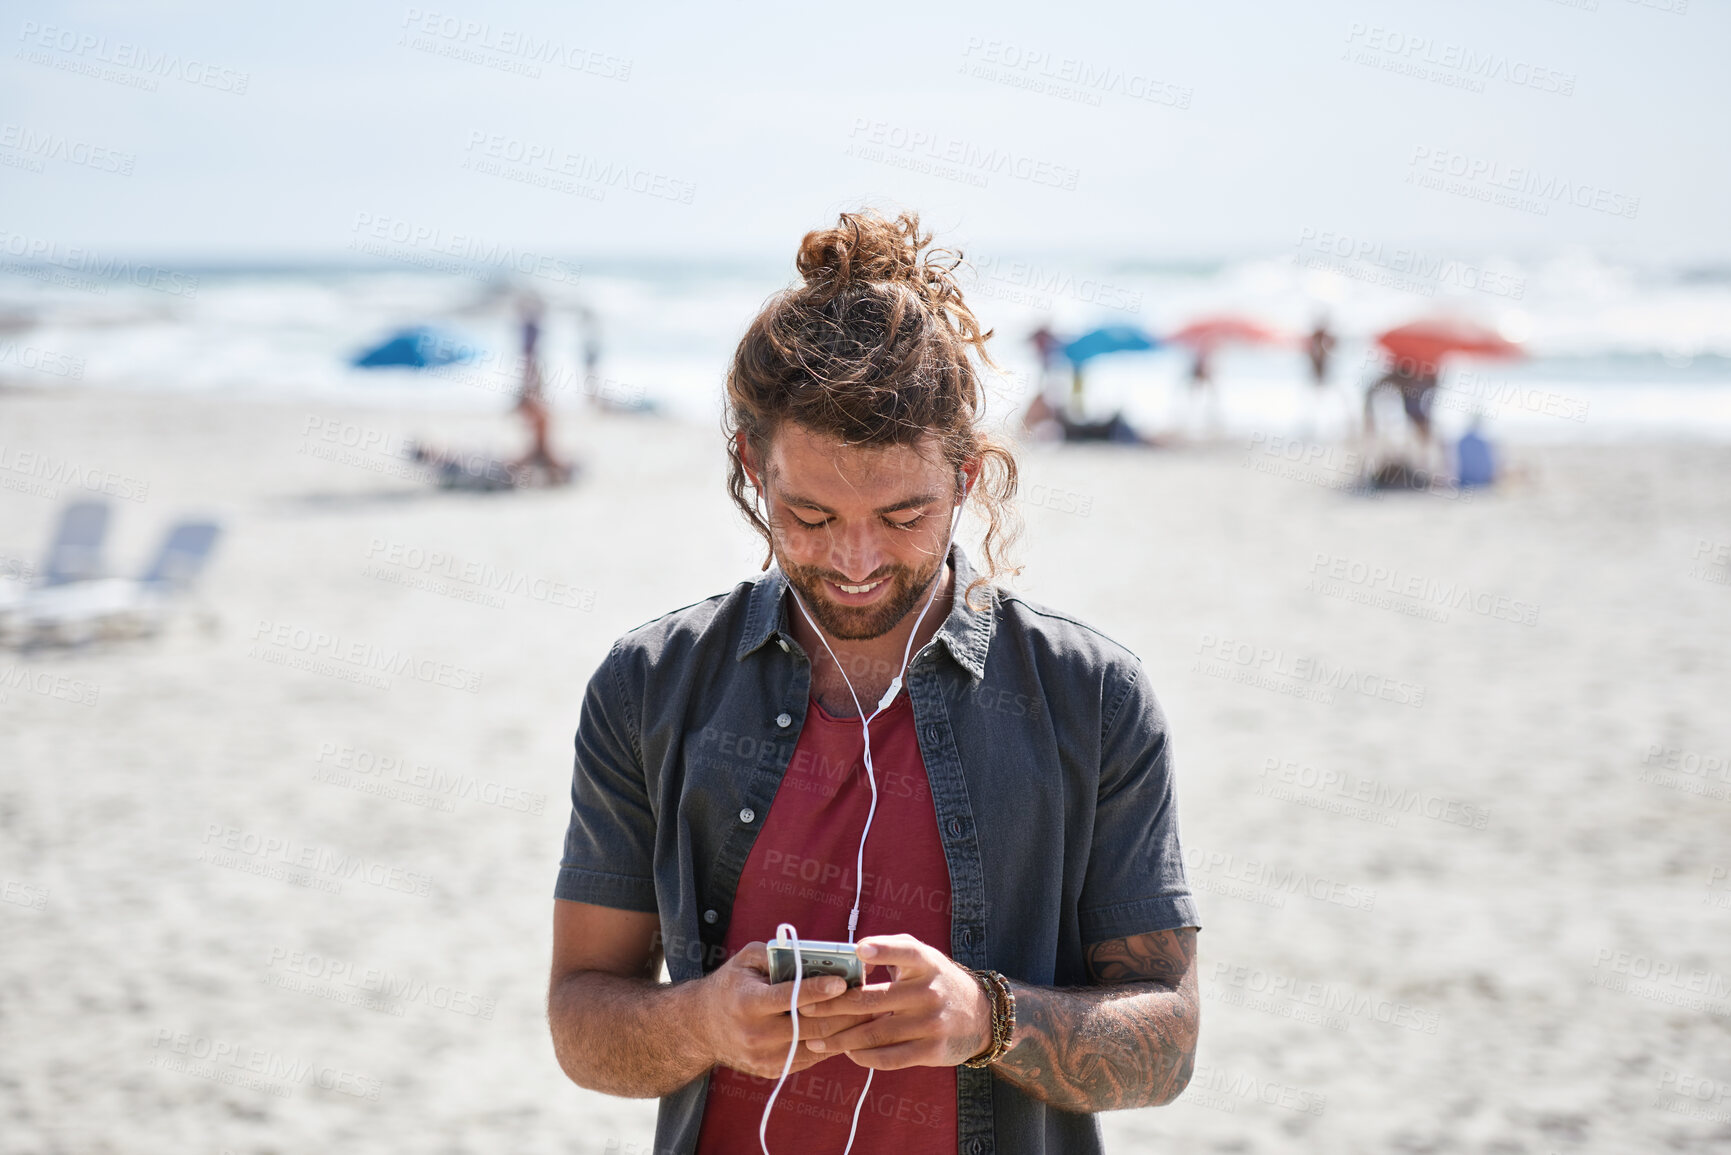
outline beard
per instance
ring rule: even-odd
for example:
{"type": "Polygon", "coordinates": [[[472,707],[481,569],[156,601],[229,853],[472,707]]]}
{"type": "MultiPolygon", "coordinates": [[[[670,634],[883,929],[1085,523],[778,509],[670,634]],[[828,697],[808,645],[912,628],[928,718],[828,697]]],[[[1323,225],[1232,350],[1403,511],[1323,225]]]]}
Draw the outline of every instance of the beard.
{"type": "Polygon", "coordinates": [[[777,559],[790,584],[801,597],[812,616],[826,633],[838,640],[861,641],[880,637],[888,633],[928,595],[947,558],[941,555],[923,573],[898,565],[887,574],[875,574],[870,580],[886,576],[890,588],[871,606],[848,606],[831,601],[824,586],[825,580],[857,584],[821,567],[791,566],[778,554],[777,559]]]}

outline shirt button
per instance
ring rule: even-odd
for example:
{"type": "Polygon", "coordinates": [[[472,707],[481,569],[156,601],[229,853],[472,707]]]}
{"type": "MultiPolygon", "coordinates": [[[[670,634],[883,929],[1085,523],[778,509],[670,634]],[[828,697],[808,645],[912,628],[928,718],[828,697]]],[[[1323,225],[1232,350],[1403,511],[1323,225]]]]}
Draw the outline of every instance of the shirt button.
{"type": "Polygon", "coordinates": [[[755,820],[755,811],[748,807],[740,810],[738,815],[739,819],[742,823],[749,824],[755,820]]]}
{"type": "Polygon", "coordinates": [[[960,837],[963,832],[963,825],[959,818],[952,818],[949,822],[948,827],[950,834],[956,837],[960,837]]]}
{"type": "Polygon", "coordinates": [[[985,1141],[979,1139],[975,1139],[970,1142],[969,1147],[970,1155],[983,1155],[986,1149],[985,1141]]]}
{"type": "Polygon", "coordinates": [[[705,923],[709,924],[713,924],[717,922],[719,917],[718,912],[712,908],[703,912],[702,918],[705,923]]]}
{"type": "Polygon", "coordinates": [[[926,736],[929,744],[935,747],[939,744],[940,740],[939,730],[935,725],[927,727],[926,736]]]}
{"type": "Polygon", "coordinates": [[[778,727],[785,728],[789,727],[793,720],[790,714],[784,712],[778,715],[775,720],[778,727]]]}
{"type": "Polygon", "coordinates": [[[790,646],[786,639],[778,639],[778,643],[783,652],[790,652],[790,646]]]}

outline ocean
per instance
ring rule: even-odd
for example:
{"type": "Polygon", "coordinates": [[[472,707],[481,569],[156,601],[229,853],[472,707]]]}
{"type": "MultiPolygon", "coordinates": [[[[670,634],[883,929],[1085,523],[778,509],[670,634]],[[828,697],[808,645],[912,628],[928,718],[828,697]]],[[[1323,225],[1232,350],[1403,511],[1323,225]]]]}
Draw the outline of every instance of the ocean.
{"type": "MultiPolygon", "coordinates": [[[[1039,367],[1027,335],[1043,323],[1068,336],[1102,325],[1133,325],[1159,336],[1203,315],[1243,314],[1299,337],[1323,314],[1339,338],[1327,390],[1316,391],[1297,347],[1234,347],[1216,357],[1217,406],[1187,389],[1189,358],[1176,347],[1100,358],[1088,366],[1088,410],[1100,415],[1120,409],[1144,431],[1331,436],[1346,433],[1382,360],[1372,340],[1384,328],[1441,312],[1473,317],[1524,343],[1520,361],[1451,361],[1434,409],[1439,432],[1449,437],[1477,418],[1494,437],[1513,442],[1600,441],[1655,437],[1731,441],[1731,270],[1635,267],[1576,252],[1538,260],[1449,260],[1410,251],[1339,251],[1314,243],[1257,258],[1165,264],[971,252],[960,279],[970,304],[996,334],[988,406],[996,417],[1017,411],[1034,389],[1039,367]]],[[[516,260],[510,252],[456,257],[418,250],[410,238],[350,263],[215,266],[63,256],[54,263],[0,263],[0,382],[36,387],[192,392],[267,399],[296,397],[459,409],[507,408],[520,374],[515,292],[531,287],[546,303],[541,348],[547,388],[557,406],[576,410],[591,393],[697,422],[717,419],[731,350],[757,307],[792,280],[792,268],[767,262],[516,260]],[[411,325],[430,325],[474,350],[472,361],[429,371],[353,369],[353,356],[411,325]]]]}

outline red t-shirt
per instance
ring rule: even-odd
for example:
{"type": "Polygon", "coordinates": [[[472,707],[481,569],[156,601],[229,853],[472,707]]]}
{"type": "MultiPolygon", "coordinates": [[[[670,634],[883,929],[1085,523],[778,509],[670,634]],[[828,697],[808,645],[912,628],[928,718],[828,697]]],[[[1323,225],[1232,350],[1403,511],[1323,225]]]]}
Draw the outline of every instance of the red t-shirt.
{"type": "MultiPolygon", "coordinates": [[[[729,957],[751,941],[771,941],[780,922],[792,923],[802,939],[845,941],[855,888],[856,854],[872,797],[863,764],[864,739],[859,718],[835,719],[813,700],[791,761],[743,869],[724,946],[729,957]]],[[[948,953],[951,938],[950,879],[923,760],[918,747],[911,702],[904,690],[870,725],[878,804],[865,849],[865,882],[856,937],[905,932],[948,953]]],[[[957,1093],[954,1067],[913,1067],[875,1072],[853,1147],[857,1154],[954,1155],[957,1149],[957,1093]]],[[[777,1099],[767,1132],[771,1155],[842,1155],[867,1070],[837,1055],[790,1076],[777,1099]]],[[[757,1130],[775,1078],[760,1079],[718,1066],[712,1074],[698,1146],[699,1155],[762,1155],[757,1130]]],[[[886,981],[888,971],[872,967],[867,981],[886,981]]]]}

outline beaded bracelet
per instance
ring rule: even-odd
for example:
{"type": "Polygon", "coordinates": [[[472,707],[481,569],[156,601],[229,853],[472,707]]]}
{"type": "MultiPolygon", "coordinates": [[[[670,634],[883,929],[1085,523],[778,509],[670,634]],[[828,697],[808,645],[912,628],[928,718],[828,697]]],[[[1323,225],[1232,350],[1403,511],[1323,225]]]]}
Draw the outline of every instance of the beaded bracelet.
{"type": "Polygon", "coordinates": [[[970,970],[992,1003],[991,1041],[987,1048],[976,1056],[964,1061],[962,1065],[973,1068],[984,1068],[1001,1059],[1010,1048],[1016,1024],[1015,998],[1007,979],[1001,973],[990,970],[970,970]]]}

